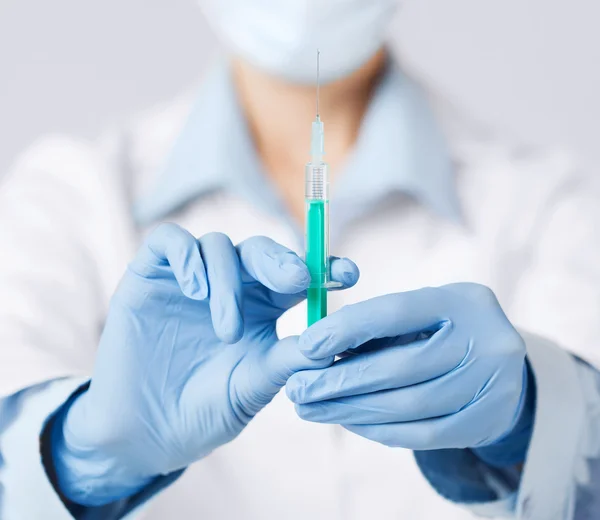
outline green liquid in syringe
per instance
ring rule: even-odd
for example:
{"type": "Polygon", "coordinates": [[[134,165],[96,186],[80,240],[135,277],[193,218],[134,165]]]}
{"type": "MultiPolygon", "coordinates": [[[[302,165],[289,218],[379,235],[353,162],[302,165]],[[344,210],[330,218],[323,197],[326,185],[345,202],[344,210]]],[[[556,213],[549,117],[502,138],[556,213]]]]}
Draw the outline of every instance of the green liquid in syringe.
{"type": "MultiPolygon", "coordinates": [[[[322,285],[325,281],[325,276],[327,269],[326,234],[326,214],[325,201],[321,200],[307,200],[306,225],[306,263],[310,273],[312,282],[311,285],[322,285]]],[[[327,315],[327,289],[322,287],[313,287],[308,289],[307,294],[308,318],[308,326],[310,326],[327,315]]]]}

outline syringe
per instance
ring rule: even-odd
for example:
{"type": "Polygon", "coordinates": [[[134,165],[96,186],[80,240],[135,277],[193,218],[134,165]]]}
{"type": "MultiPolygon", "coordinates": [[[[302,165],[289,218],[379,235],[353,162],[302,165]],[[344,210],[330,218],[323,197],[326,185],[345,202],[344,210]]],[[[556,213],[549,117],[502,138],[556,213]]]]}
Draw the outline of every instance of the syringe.
{"type": "Polygon", "coordinates": [[[324,153],[324,126],[320,118],[319,109],[319,89],[320,85],[319,70],[320,53],[317,49],[317,86],[316,119],[312,124],[311,143],[311,161],[306,165],[305,174],[305,195],[306,253],[305,260],[311,276],[311,283],[308,290],[307,299],[307,321],[309,326],[327,315],[327,289],[340,286],[343,284],[331,281],[330,276],[329,253],[329,189],[328,166],[323,160],[324,153]]]}

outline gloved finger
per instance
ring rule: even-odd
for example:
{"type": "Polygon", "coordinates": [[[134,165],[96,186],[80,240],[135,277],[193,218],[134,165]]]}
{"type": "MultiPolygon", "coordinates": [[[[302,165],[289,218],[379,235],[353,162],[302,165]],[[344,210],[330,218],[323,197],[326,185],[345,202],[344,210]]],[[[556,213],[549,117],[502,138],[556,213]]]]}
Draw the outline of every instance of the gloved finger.
{"type": "Polygon", "coordinates": [[[357,395],[410,386],[437,378],[459,367],[468,353],[468,342],[452,341],[451,326],[445,326],[428,339],[389,347],[383,349],[350,356],[338,361],[327,369],[304,371],[294,374],[287,383],[286,390],[289,397],[294,403],[308,403],[357,395]]]}
{"type": "MultiPolygon", "coordinates": [[[[443,430],[448,430],[449,423],[455,423],[455,418],[443,417],[410,423],[394,423],[375,425],[342,425],[345,429],[362,437],[379,443],[389,447],[399,447],[414,450],[426,450],[456,448],[458,440],[455,434],[444,439],[438,433],[443,430]]],[[[465,438],[461,440],[465,448],[469,446],[465,438]]]]}
{"type": "Polygon", "coordinates": [[[356,264],[347,258],[340,258],[331,256],[330,259],[330,272],[332,281],[338,282],[342,284],[342,287],[331,289],[334,290],[344,290],[352,287],[357,283],[360,276],[359,270],[356,264]]]}
{"type": "Polygon", "coordinates": [[[442,323],[449,321],[442,296],[447,295],[434,288],[426,288],[419,290],[382,296],[344,307],[319,321],[307,329],[300,337],[300,347],[305,355],[311,358],[326,357],[339,354],[345,351],[356,347],[373,339],[398,336],[420,331],[440,329],[442,323]]]}
{"type": "Polygon", "coordinates": [[[376,351],[396,346],[408,345],[414,342],[425,340],[434,335],[437,331],[431,332],[424,332],[405,334],[399,336],[373,339],[354,348],[349,349],[337,356],[341,359],[358,355],[369,352],[376,351]]]}
{"type": "Polygon", "coordinates": [[[279,341],[261,354],[262,358],[261,363],[270,381],[270,384],[276,385],[279,389],[284,386],[290,377],[297,372],[323,368],[332,364],[334,360],[333,357],[316,360],[311,360],[302,355],[298,348],[298,336],[292,336],[279,341]]]}
{"type": "Polygon", "coordinates": [[[449,293],[464,300],[468,300],[472,304],[479,306],[499,306],[497,298],[493,291],[488,287],[484,285],[476,283],[469,283],[461,282],[446,285],[439,288],[441,291],[449,293]]]}
{"type": "Polygon", "coordinates": [[[217,337],[226,343],[234,343],[240,340],[243,334],[244,326],[242,312],[242,286],[239,261],[236,250],[228,237],[221,233],[210,233],[200,238],[199,242],[201,254],[205,263],[209,288],[209,302],[213,327],[217,337]]]}
{"type": "MultiPolygon", "coordinates": [[[[330,257],[331,264],[331,279],[342,284],[339,288],[331,289],[332,290],[342,290],[350,288],[356,284],[360,275],[359,270],[355,263],[346,258],[330,257]]],[[[306,298],[306,290],[293,294],[288,294],[284,295],[272,292],[269,296],[270,302],[277,308],[284,311],[298,304],[306,298]]]]}
{"type": "Polygon", "coordinates": [[[501,410],[501,406],[488,406],[486,411],[480,401],[456,413],[440,417],[414,421],[383,424],[357,425],[343,424],[345,429],[363,437],[390,447],[400,447],[413,450],[430,450],[460,448],[473,448],[492,443],[496,440],[505,432],[511,418],[502,413],[489,413],[489,409],[497,408],[501,410]]]}
{"type": "Polygon", "coordinates": [[[296,411],[301,418],[309,421],[332,424],[345,424],[362,425],[417,421],[458,413],[476,397],[479,387],[475,381],[463,377],[464,367],[458,369],[449,376],[443,376],[427,382],[401,388],[322,401],[296,405],[296,411]]]}
{"type": "Polygon", "coordinates": [[[194,300],[204,300],[208,295],[208,286],[204,264],[196,238],[186,230],[175,224],[165,223],[160,225],[149,235],[129,266],[132,271],[147,279],[169,281],[173,275],[184,295],[194,300]]]}
{"type": "Polygon", "coordinates": [[[291,294],[298,293],[307,288],[310,282],[310,277],[308,269],[302,260],[291,250],[267,237],[261,236],[256,236],[242,242],[236,248],[239,256],[242,269],[242,278],[243,282],[257,281],[273,291],[282,294],[291,294]]]}
{"type": "Polygon", "coordinates": [[[252,417],[266,405],[280,390],[285,384],[289,377],[297,370],[307,370],[313,368],[321,368],[333,362],[333,358],[312,361],[302,355],[297,346],[298,337],[289,337],[277,342],[266,350],[254,351],[251,359],[247,359],[237,365],[230,379],[230,388],[234,389],[236,406],[247,416],[252,417]]]}
{"type": "MultiPolygon", "coordinates": [[[[304,262],[291,250],[266,237],[259,236],[248,239],[237,246],[238,253],[242,269],[242,282],[247,283],[258,282],[266,289],[255,296],[263,299],[265,304],[270,305],[274,310],[275,315],[279,315],[291,308],[306,298],[306,290],[310,282],[310,275],[304,262]]],[[[358,268],[351,260],[331,257],[331,270],[332,280],[342,283],[341,290],[352,286],[357,282],[359,274],[358,268]]]]}
{"type": "MultiPolygon", "coordinates": [[[[291,250],[267,237],[257,236],[246,240],[238,245],[237,248],[242,268],[242,280],[246,282],[257,281],[277,293],[284,294],[296,294],[307,288],[310,281],[310,277],[307,267],[301,258],[291,250]]],[[[359,276],[358,267],[351,260],[344,258],[330,257],[331,273],[332,280],[341,283],[343,288],[349,288],[357,283],[359,276]]]]}

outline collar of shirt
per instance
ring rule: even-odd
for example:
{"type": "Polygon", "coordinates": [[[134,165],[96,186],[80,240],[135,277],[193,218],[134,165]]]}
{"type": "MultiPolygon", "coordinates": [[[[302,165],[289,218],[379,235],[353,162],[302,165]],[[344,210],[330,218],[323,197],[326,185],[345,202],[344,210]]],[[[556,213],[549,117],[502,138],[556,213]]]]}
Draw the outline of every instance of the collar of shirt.
{"type": "MultiPolygon", "coordinates": [[[[443,137],[422,89],[402,72],[395,63],[390,62],[375,92],[365,115],[354,150],[332,188],[331,202],[332,210],[331,226],[333,234],[348,223],[373,209],[382,198],[398,192],[411,196],[444,218],[456,221],[461,220],[452,163],[443,137]]],[[[209,75],[171,152],[149,191],[138,200],[134,207],[134,216],[139,225],[149,225],[198,198],[218,190],[230,190],[284,218],[299,232],[274,187],[264,173],[252,143],[252,139],[235,93],[228,67],[222,63],[209,75]]]]}

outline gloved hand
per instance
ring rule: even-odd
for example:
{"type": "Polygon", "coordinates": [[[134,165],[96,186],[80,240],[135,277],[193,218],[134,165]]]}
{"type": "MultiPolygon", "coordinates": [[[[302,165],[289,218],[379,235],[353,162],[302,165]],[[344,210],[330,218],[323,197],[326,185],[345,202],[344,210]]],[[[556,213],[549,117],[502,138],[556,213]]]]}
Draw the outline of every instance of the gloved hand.
{"type": "Polygon", "coordinates": [[[494,443],[510,433],[519,418],[525,399],[526,366],[524,342],[504,314],[492,291],[481,285],[460,283],[379,297],[343,308],[313,325],[300,336],[299,345],[305,355],[313,361],[328,361],[331,356],[343,354],[343,358],[327,368],[296,372],[288,381],[286,390],[300,417],[309,421],[340,424],[352,432],[385,445],[420,450],[479,447],[494,443]]]}
{"type": "MultiPolygon", "coordinates": [[[[236,437],[256,414],[271,401],[294,371],[326,366],[334,360],[330,355],[311,360],[302,355],[297,346],[297,338],[278,341],[275,328],[277,319],[288,309],[303,299],[310,279],[306,266],[295,253],[265,237],[250,238],[235,248],[227,236],[215,232],[198,239],[176,225],[166,224],[157,228],[149,237],[126,272],[113,298],[98,349],[95,367],[89,389],[59,414],[53,427],[52,453],[53,465],[60,490],[69,501],[88,506],[102,505],[133,494],[158,476],[183,468],[236,437]]],[[[350,260],[333,259],[331,277],[348,287],[357,282],[358,270],[350,260]]]]}

